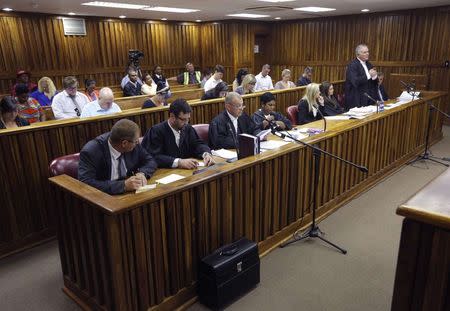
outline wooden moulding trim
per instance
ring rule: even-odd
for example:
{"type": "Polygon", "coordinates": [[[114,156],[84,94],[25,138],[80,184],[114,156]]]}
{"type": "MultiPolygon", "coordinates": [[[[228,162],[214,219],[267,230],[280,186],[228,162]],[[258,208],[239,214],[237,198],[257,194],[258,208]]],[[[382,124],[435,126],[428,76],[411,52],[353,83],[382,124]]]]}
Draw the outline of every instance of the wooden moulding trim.
{"type": "MultiPolygon", "coordinates": [[[[104,212],[108,214],[112,214],[123,213],[139,206],[153,202],[197,186],[219,176],[226,176],[240,170],[242,170],[257,163],[268,161],[279,156],[296,151],[304,146],[297,144],[290,144],[285,146],[280,150],[270,150],[264,153],[209,170],[197,175],[190,176],[178,181],[174,182],[169,185],[159,185],[156,190],[136,194],[131,197],[125,196],[119,199],[81,182],[67,175],[62,175],[49,178],[50,182],[72,193],[77,197],[99,208],[104,212]]],[[[313,144],[362,126],[375,120],[384,118],[392,114],[397,113],[410,107],[423,103],[423,99],[388,110],[381,114],[374,114],[362,120],[353,120],[331,131],[316,135],[304,141],[313,144]]],[[[442,92],[436,92],[436,95],[425,98],[426,101],[442,96],[442,92]]]]}
{"type": "Polygon", "coordinates": [[[5,243],[5,247],[0,244],[0,259],[4,258],[11,255],[15,254],[28,249],[50,241],[55,239],[55,233],[53,229],[47,228],[43,230],[29,235],[25,238],[12,242],[5,243]]]}
{"type": "MultiPolygon", "coordinates": [[[[369,60],[374,66],[387,67],[431,67],[440,68],[443,66],[441,62],[433,61],[387,61],[369,60]]],[[[284,63],[276,64],[271,65],[274,66],[285,66],[289,67],[298,66],[302,67],[303,66],[312,66],[319,67],[323,66],[340,67],[346,67],[350,61],[305,61],[297,64],[282,64],[284,63]]]]}
{"type": "Polygon", "coordinates": [[[431,212],[423,209],[419,207],[410,206],[406,205],[401,205],[403,206],[398,207],[396,211],[397,215],[403,216],[407,218],[413,219],[420,222],[429,224],[435,226],[450,230],[450,218],[448,215],[435,212],[431,212]]]}

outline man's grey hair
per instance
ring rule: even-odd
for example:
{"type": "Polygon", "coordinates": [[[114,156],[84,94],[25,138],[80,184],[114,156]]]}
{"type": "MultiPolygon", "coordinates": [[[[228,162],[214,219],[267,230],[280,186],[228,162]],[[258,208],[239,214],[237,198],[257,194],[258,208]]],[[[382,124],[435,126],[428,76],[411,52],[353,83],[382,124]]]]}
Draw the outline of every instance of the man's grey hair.
{"type": "Polygon", "coordinates": [[[242,96],[238,93],[234,92],[230,92],[226,95],[225,100],[225,104],[231,104],[235,98],[236,98],[240,99],[241,97],[242,96]]]}
{"type": "Polygon", "coordinates": [[[112,98],[114,97],[113,91],[108,87],[104,87],[100,89],[99,94],[99,98],[106,98],[104,97],[109,98],[107,97],[112,98]]]}
{"type": "Polygon", "coordinates": [[[355,50],[356,56],[360,55],[360,53],[363,48],[367,48],[369,47],[365,44],[359,44],[356,48],[355,50]]]}

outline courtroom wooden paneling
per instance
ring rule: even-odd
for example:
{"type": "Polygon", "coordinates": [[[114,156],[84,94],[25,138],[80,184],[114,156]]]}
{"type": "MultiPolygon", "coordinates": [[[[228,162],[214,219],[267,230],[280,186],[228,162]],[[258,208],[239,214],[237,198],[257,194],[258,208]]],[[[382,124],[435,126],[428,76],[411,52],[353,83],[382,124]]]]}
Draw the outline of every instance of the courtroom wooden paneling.
{"type": "MultiPolygon", "coordinates": [[[[310,199],[311,152],[300,145],[291,144],[278,150],[271,151],[216,168],[171,184],[158,186],[156,190],[136,195],[124,195],[114,198],[67,176],[53,178],[58,206],[61,258],[63,262],[66,289],[93,308],[101,308],[119,310],[146,310],[151,307],[162,310],[173,309],[194,296],[198,259],[220,246],[244,236],[259,242],[261,254],[274,247],[300,226],[306,226],[311,219],[310,199]],[[107,286],[99,287],[103,273],[91,274],[92,270],[103,268],[110,278],[107,286]],[[90,251],[102,242],[105,261],[90,251]],[[99,231],[92,242],[92,235],[86,227],[96,222],[99,231]],[[260,181],[271,175],[271,183],[265,184],[260,181]]],[[[322,172],[318,188],[319,218],[325,216],[402,165],[423,148],[427,107],[426,101],[417,101],[365,119],[331,123],[329,132],[309,138],[308,141],[347,159],[367,166],[370,172],[366,175],[329,157],[322,157],[322,172]]],[[[442,94],[430,92],[428,99],[441,108],[444,104],[442,94]]],[[[442,119],[436,119],[432,134],[433,140],[441,137],[442,119]]],[[[322,125],[319,120],[313,126],[322,125]]]]}

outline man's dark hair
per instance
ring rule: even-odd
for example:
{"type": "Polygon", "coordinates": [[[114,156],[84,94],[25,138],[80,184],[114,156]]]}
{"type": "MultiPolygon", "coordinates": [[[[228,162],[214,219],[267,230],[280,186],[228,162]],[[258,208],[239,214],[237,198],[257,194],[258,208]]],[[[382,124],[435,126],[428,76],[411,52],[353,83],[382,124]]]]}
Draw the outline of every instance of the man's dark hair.
{"type": "Polygon", "coordinates": [[[214,67],[214,71],[217,72],[224,73],[225,71],[224,67],[221,65],[217,65],[214,67]]]}
{"type": "Polygon", "coordinates": [[[17,110],[17,106],[16,102],[12,96],[6,96],[2,98],[0,102],[0,112],[2,113],[6,113],[11,112],[17,110]]]}
{"type": "Polygon", "coordinates": [[[28,94],[29,92],[28,86],[25,84],[21,83],[21,84],[16,85],[15,90],[16,95],[28,94]]]}
{"type": "Polygon", "coordinates": [[[114,124],[111,130],[110,141],[114,144],[118,144],[124,140],[133,141],[136,139],[136,135],[140,130],[138,125],[134,122],[130,120],[126,119],[121,119],[114,124]]]}
{"type": "Polygon", "coordinates": [[[261,94],[260,100],[260,104],[263,105],[271,101],[276,99],[276,98],[271,92],[267,92],[262,95],[261,94]]]}
{"type": "Polygon", "coordinates": [[[169,110],[169,114],[172,113],[177,117],[179,116],[180,112],[186,113],[190,113],[192,110],[190,106],[185,99],[181,98],[179,98],[174,101],[174,102],[170,104],[169,110]]]}
{"type": "Polygon", "coordinates": [[[236,76],[236,80],[239,87],[242,83],[242,79],[243,81],[244,76],[248,74],[248,69],[246,68],[240,68],[236,76]]]}

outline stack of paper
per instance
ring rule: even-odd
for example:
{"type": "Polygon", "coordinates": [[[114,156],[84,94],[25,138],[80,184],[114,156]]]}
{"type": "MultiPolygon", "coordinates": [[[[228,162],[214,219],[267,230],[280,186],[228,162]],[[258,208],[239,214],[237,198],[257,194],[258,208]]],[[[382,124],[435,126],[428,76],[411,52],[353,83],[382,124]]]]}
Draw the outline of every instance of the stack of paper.
{"type": "Polygon", "coordinates": [[[263,149],[270,150],[278,148],[289,143],[290,142],[275,140],[272,140],[268,141],[264,141],[260,143],[260,148],[263,149]]]}
{"type": "Polygon", "coordinates": [[[349,110],[348,112],[344,113],[346,115],[352,118],[361,119],[362,119],[374,113],[376,113],[377,109],[377,107],[375,106],[367,106],[363,107],[356,107],[349,110]]]}
{"type": "Polygon", "coordinates": [[[337,115],[335,116],[325,116],[325,119],[328,120],[349,120],[350,116],[344,115],[337,115]]]}
{"type": "Polygon", "coordinates": [[[280,133],[283,133],[285,136],[284,141],[288,142],[292,142],[294,140],[289,137],[290,136],[298,140],[301,140],[305,138],[309,137],[309,135],[305,133],[301,133],[300,131],[296,131],[292,130],[290,131],[284,131],[280,133]]]}
{"type": "Polygon", "coordinates": [[[164,184],[168,184],[170,183],[184,178],[185,177],[177,174],[171,174],[167,176],[158,180],[156,180],[157,183],[164,184]]]}
{"type": "Polygon", "coordinates": [[[224,149],[221,149],[217,150],[212,150],[212,154],[216,156],[218,156],[225,159],[230,159],[237,158],[237,152],[224,149]]]}

